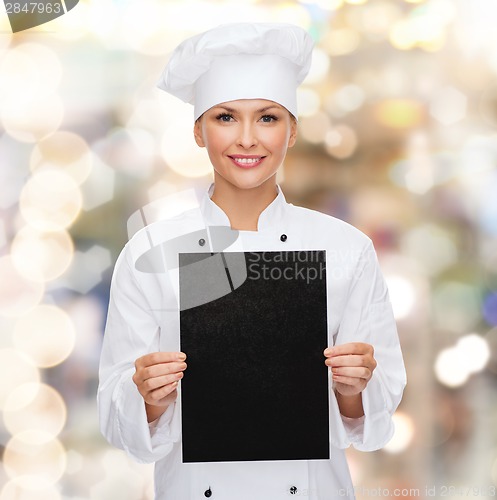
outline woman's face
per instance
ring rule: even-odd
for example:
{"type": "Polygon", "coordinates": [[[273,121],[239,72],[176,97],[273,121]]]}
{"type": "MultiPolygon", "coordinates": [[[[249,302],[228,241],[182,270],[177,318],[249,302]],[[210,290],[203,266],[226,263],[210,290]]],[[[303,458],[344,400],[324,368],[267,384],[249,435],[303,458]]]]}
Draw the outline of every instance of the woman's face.
{"type": "Polygon", "coordinates": [[[205,112],[195,123],[194,130],[195,140],[200,147],[206,147],[211,162],[214,168],[217,181],[219,175],[225,181],[241,189],[248,189],[258,187],[276,174],[286,155],[287,149],[296,143],[297,125],[286,108],[272,101],[261,99],[242,99],[218,104],[205,112]]]}

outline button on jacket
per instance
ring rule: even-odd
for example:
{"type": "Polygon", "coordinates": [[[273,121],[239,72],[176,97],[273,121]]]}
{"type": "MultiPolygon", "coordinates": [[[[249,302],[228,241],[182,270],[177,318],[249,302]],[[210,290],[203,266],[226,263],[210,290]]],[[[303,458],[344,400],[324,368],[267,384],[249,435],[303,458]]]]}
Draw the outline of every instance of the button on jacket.
{"type": "Polygon", "coordinates": [[[362,396],[365,415],[357,420],[341,416],[332,387],[331,374],[329,370],[329,396],[330,460],[312,460],[194,463],[182,463],[181,438],[181,382],[178,389],[178,398],[158,420],[148,424],[143,400],[132,380],[135,360],[152,351],[180,351],[177,256],[155,272],[144,272],[137,263],[146,252],[176,238],[185,247],[177,252],[210,252],[209,226],[231,226],[227,216],[211,199],[213,183],[204,195],[199,207],[172,218],[150,224],[135,234],[123,249],[116,263],[111,285],[110,301],[100,364],[98,398],[101,431],[108,441],[140,463],[155,462],[155,498],[162,500],[190,500],[210,498],[214,500],[283,500],[295,495],[314,500],[353,498],[353,489],[344,451],[351,444],[361,451],[371,451],[383,447],[393,435],[392,415],[400,402],[406,382],[405,370],[388,292],[371,240],[356,228],[334,217],[287,203],[279,185],[277,196],[259,216],[257,231],[239,231],[237,240],[226,251],[326,250],[326,266],[328,321],[328,345],[361,342],[372,343],[377,366],[362,396]]]}

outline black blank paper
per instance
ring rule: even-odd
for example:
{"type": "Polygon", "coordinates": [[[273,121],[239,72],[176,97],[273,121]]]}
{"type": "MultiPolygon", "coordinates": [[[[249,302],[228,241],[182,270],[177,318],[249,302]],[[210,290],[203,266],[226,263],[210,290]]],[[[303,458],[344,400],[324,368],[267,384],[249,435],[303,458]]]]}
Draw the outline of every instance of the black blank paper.
{"type": "Polygon", "coordinates": [[[187,354],[187,369],[181,384],[183,462],[325,459],[329,458],[328,370],[324,363],[323,351],[327,346],[327,327],[325,250],[291,252],[254,252],[223,254],[180,254],[180,306],[189,302],[188,295],[199,295],[199,287],[208,292],[214,267],[217,280],[225,280],[231,291],[225,295],[180,312],[181,350],[187,354]],[[245,258],[247,277],[239,287],[231,278],[229,262],[236,261],[245,258]],[[225,265],[212,266],[213,258],[225,265]]]}

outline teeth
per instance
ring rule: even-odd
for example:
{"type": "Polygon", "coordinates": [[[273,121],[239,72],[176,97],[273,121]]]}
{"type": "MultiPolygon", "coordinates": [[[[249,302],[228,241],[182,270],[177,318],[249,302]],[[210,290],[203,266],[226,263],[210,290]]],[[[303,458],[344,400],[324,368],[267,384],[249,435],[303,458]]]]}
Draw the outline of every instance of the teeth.
{"type": "Polygon", "coordinates": [[[236,162],[245,164],[254,163],[260,161],[261,158],[260,157],[258,158],[233,158],[236,162]]]}

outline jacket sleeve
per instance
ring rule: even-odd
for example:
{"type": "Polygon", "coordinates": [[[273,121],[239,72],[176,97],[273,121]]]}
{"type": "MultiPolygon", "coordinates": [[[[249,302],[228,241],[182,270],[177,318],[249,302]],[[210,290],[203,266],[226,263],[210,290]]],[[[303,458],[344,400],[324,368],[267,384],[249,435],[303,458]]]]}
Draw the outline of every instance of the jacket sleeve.
{"type": "Polygon", "coordinates": [[[342,418],[349,442],[357,449],[364,451],[372,451],[382,447],[393,437],[394,429],[392,417],[401,400],[406,381],[405,369],[395,321],[386,284],[379,268],[377,257],[372,242],[368,239],[354,269],[348,296],[336,340],[335,345],[351,342],[365,342],[373,345],[377,366],[368,384],[362,394],[364,416],[358,419],[342,418]]]}
{"type": "Polygon", "coordinates": [[[148,425],[144,401],[132,379],[135,369],[135,360],[145,354],[159,350],[159,337],[160,327],[133,272],[126,246],[117,260],[111,283],[110,299],[99,369],[99,384],[97,396],[100,430],[107,440],[113,445],[123,450],[131,457],[140,463],[150,463],[166,456],[171,450],[175,441],[179,440],[178,433],[172,431],[171,423],[176,407],[176,402],[170,405],[164,414],[152,425],[148,425]]]}

